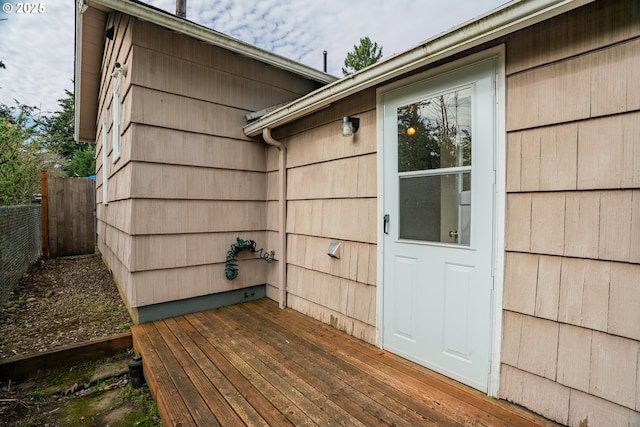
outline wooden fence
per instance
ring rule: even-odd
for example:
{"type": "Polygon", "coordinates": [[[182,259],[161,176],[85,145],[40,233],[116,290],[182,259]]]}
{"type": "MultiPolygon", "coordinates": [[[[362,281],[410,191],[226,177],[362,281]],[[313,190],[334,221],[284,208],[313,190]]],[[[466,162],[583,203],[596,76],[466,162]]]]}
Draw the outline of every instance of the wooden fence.
{"type": "Polygon", "coordinates": [[[87,178],[68,178],[48,177],[43,173],[42,182],[42,209],[43,255],[52,257],[87,254],[95,253],[95,180],[87,178]]]}

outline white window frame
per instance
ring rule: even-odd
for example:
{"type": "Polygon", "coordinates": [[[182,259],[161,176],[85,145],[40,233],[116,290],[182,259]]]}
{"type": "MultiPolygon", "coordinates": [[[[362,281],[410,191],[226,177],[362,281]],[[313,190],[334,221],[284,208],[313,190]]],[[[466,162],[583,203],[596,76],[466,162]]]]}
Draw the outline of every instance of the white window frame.
{"type": "Polygon", "coordinates": [[[112,160],[115,164],[120,158],[120,136],[121,114],[122,107],[121,102],[121,94],[120,96],[122,81],[122,72],[120,68],[114,72],[116,79],[113,90],[112,108],[113,110],[112,142],[113,158],[112,160]]]}
{"type": "Polygon", "coordinates": [[[107,168],[108,160],[108,146],[107,148],[108,140],[107,115],[106,111],[103,116],[101,131],[102,133],[102,201],[103,205],[108,205],[108,172],[107,168]]]}

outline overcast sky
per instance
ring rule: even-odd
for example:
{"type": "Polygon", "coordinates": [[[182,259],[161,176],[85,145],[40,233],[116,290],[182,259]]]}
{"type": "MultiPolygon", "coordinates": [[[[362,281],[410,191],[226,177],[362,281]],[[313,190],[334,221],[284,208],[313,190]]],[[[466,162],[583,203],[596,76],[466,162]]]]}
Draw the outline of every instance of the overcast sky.
{"type": "MultiPolygon", "coordinates": [[[[342,77],[341,69],[346,55],[366,35],[383,47],[383,58],[405,50],[429,38],[487,12],[507,2],[507,0],[241,0],[187,0],[187,18],[197,23],[318,69],[323,67],[323,50],[328,51],[328,73],[342,77]]],[[[74,66],[74,0],[45,0],[39,3],[39,13],[17,13],[20,7],[26,5],[13,0],[0,0],[0,59],[7,69],[0,69],[0,103],[14,105],[14,98],[22,103],[38,107],[45,114],[59,109],[57,100],[65,96],[65,90],[73,90],[74,66]]],[[[175,0],[149,0],[148,3],[170,12],[175,12],[175,0]]]]}

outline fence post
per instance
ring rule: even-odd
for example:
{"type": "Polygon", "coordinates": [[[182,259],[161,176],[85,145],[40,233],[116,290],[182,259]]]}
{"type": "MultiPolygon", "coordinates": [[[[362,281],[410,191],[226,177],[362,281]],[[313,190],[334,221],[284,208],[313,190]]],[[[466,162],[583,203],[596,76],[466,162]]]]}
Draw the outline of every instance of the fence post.
{"type": "Polygon", "coordinates": [[[41,215],[42,255],[45,259],[49,257],[48,234],[48,190],[47,173],[44,169],[41,173],[41,215]]]}

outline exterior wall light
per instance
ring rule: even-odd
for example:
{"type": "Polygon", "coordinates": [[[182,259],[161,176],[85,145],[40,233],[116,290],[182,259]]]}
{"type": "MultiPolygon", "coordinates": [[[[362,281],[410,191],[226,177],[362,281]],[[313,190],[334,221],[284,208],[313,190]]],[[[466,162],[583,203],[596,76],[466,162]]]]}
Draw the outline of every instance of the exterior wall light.
{"type": "Polygon", "coordinates": [[[347,116],[348,117],[343,117],[342,130],[342,135],[345,137],[350,137],[358,131],[359,127],[359,118],[355,118],[347,116]]]}

